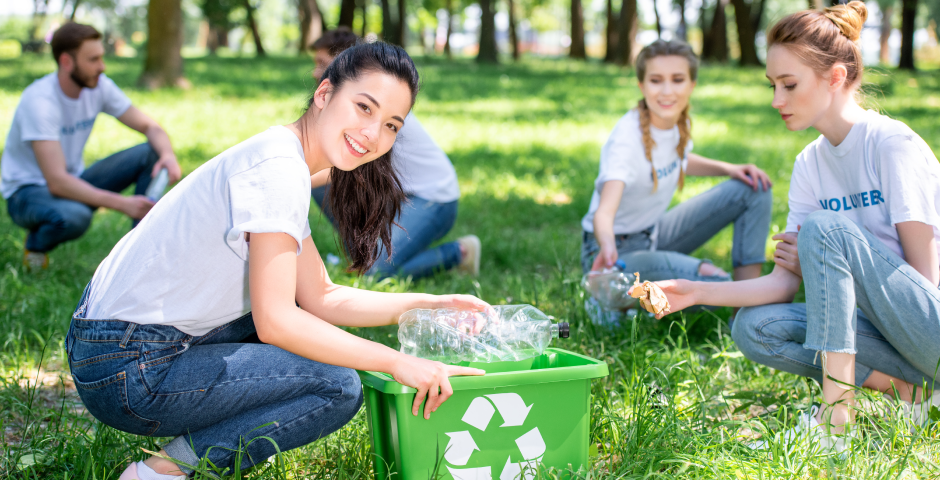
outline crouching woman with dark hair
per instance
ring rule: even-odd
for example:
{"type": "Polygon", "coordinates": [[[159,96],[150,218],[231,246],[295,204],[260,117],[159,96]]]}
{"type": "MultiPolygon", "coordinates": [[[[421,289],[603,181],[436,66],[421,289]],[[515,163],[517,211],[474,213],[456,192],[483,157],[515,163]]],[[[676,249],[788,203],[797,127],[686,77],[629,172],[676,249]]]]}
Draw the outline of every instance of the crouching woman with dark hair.
{"type": "Polygon", "coordinates": [[[83,403],[96,418],[117,429],[141,435],[175,437],[160,453],[128,467],[120,480],[183,478],[202,457],[223,468],[233,468],[240,449],[244,469],[282,451],[306,445],[342,427],[358,412],[363,398],[355,369],[381,371],[418,390],[413,408],[415,416],[426,396],[425,419],[451,394],[449,375],[479,375],[483,371],[414,358],[342,331],[338,326],[373,326],[394,324],[401,313],[412,308],[456,307],[483,310],[490,306],[473,296],[376,293],[332,284],[309,233],[310,175],[331,167],[335,193],[332,200],[343,242],[350,247],[351,269],[360,273],[374,264],[379,244],[390,245],[392,222],[405,195],[391,165],[390,149],[414,102],[419,74],[402,48],[378,43],[356,46],[341,54],[323,76],[308,109],[295,123],[271,128],[231,148],[198,168],[158,203],[140,225],[120,241],[96,271],[73,316],[66,343],[71,371],[83,403]],[[264,344],[240,342],[256,333],[264,344]]]}

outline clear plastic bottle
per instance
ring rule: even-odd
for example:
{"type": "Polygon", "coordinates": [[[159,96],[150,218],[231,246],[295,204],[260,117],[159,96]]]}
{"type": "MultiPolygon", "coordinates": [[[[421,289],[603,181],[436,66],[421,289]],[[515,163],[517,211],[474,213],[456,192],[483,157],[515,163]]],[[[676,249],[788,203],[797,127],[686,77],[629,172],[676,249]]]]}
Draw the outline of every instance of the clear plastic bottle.
{"type": "Polygon", "coordinates": [[[552,318],[530,305],[504,305],[493,307],[495,314],[453,309],[414,309],[406,312],[400,317],[398,335],[402,352],[416,357],[440,361],[445,363],[518,361],[542,354],[554,338],[569,338],[569,326],[567,322],[552,323],[552,318]]]}
{"type": "Polygon", "coordinates": [[[591,294],[603,308],[609,311],[624,310],[633,307],[637,300],[629,295],[628,293],[634,282],[634,274],[625,272],[626,265],[619,259],[613,268],[597,271],[590,271],[582,277],[582,287],[591,294]]]}
{"type": "Polygon", "coordinates": [[[152,179],[145,193],[145,196],[154,202],[158,201],[163,196],[169,180],[168,173],[168,169],[163,168],[158,172],[157,176],[152,179]]]}

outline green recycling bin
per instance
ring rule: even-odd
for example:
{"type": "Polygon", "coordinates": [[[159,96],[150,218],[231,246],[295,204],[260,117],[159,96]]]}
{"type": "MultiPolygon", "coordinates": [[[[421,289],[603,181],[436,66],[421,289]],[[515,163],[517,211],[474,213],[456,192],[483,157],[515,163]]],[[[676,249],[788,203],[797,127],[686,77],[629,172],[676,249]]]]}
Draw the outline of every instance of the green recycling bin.
{"type": "Polygon", "coordinates": [[[521,361],[469,365],[486,370],[486,376],[450,377],[454,394],[427,419],[410,413],[416,390],[395,382],[390,375],[376,372],[358,372],[362,381],[372,442],[375,479],[422,480],[432,478],[462,480],[506,480],[535,478],[536,471],[554,467],[563,471],[587,468],[590,443],[590,380],[608,375],[607,365],[599,360],[556,348],[550,348],[542,355],[521,361]]]}

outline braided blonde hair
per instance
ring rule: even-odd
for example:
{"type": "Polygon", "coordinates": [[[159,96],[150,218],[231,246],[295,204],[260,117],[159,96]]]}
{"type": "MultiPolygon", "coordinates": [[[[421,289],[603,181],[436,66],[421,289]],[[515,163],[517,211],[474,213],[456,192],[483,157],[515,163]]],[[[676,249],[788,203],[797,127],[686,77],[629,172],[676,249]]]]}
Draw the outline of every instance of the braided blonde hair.
{"type": "MultiPolygon", "coordinates": [[[[639,82],[644,82],[647,63],[650,59],[661,56],[679,56],[685,58],[689,64],[690,80],[696,81],[699,62],[691,46],[683,42],[674,40],[657,40],[642,49],[636,60],[636,71],[639,82]]],[[[658,189],[658,176],[653,162],[652,153],[656,144],[651,134],[651,114],[645,99],[639,101],[637,106],[642,136],[642,141],[646,157],[650,163],[653,181],[653,193],[658,189]]],[[[677,147],[677,154],[680,159],[685,158],[686,154],[685,150],[691,137],[690,103],[681,112],[677,125],[680,137],[677,147]]],[[[677,187],[682,190],[684,186],[685,170],[680,164],[680,175],[677,187]]]]}

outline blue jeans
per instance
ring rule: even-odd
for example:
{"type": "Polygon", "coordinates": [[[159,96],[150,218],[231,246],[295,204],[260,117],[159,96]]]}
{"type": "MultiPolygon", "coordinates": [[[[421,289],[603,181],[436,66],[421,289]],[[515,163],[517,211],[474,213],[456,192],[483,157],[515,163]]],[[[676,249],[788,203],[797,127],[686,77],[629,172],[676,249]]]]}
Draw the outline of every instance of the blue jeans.
{"type": "Polygon", "coordinates": [[[119,430],[140,435],[175,438],[164,447],[169,456],[185,464],[196,465],[203,456],[220,468],[233,468],[237,450],[244,452],[241,468],[247,468],[276,454],[274,442],[282,452],[308,444],[340,428],[355,416],[363,402],[361,383],[355,370],[312,361],[271,345],[239,342],[255,333],[251,313],[196,338],[169,326],[135,324],[118,320],[85,319],[88,288],[74,314],[66,340],[69,365],[78,392],[88,411],[100,421],[119,430]]]}
{"type": "MultiPolygon", "coordinates": [[[[397,221],[402,228],[392,227],[392,253],[391,258],[381,245],[379,256],[367,273],[384,278],[396,275],[416,279],[430,276],[438,272],[448,270],[458,265],[462,259],[458,242],[450,242],[429,249],[430,245],[444,237],[452,228],[456,219],[458,202],[436,203],[409,194],[407,203],[402,205],[402,211],[397,221]]],[[[312,189],[312,196],[331,223],[335,225],[336,221],[325,201],[330,185],[312,189]]]]}
{"type": "MultiPolygon", "coordinates": [[[[14,223],[28,230],[25,248],[33,252],[48,252],[60,244],[80,237],[89,228],[94,210],[91,206],[72,200],[53,196],[45,185],[28,185],[20,188],[7,199],[7,210],[14,223]]],[[[114,192],[120,192],[135,183],[135,194],[143,195],[150,183],[152,168],[159,157],[149,144],[145,143],[114,154],[97,162],[85,170],[79,177],[97,188],[114,192]]],[[[134,220],[135,227],[140,220],[134,220]]]]}
{"type": "Polygon", "coordinates": [[[933,385],[940,358],[940,290],[879,240],[847,218],[837,213],[823,210],[808,215],[798,235],[798,248],[806,295],[806,304],[778,304],[744,308],[739,311],[733,325],[732,336],[741,351],[751,360],[785,371],[822,381],[821,363],[816,352],[856,353],[856,383],[861,386],[874,370],[893,376],[917,385],[933,385]]]}
{"type": "MultiPolygon", "coordinates": [[[[770,226],[772,199],[771,191],[755,190],[738,180],[728,180],[703,193],[683,202],[666,212],[654,227],[640,232],[615,236],[619,259],[625,262],[627,272],[640,272],[641,279],[655,281],[679,278],[702,281],[723,281],[731,279],[721,276],[705,276],[698,273],[703,260],[688,255],[730,223],[734,224],[732,259],[734,267],[765,262],[765,249],[770,226]],[[657,242],[653,251],[655,234],[657,242]]],[[[592,232],[583,232],[581,262],[584,273],[589,271],[599,251],[599,247],[592,232]]]]}

